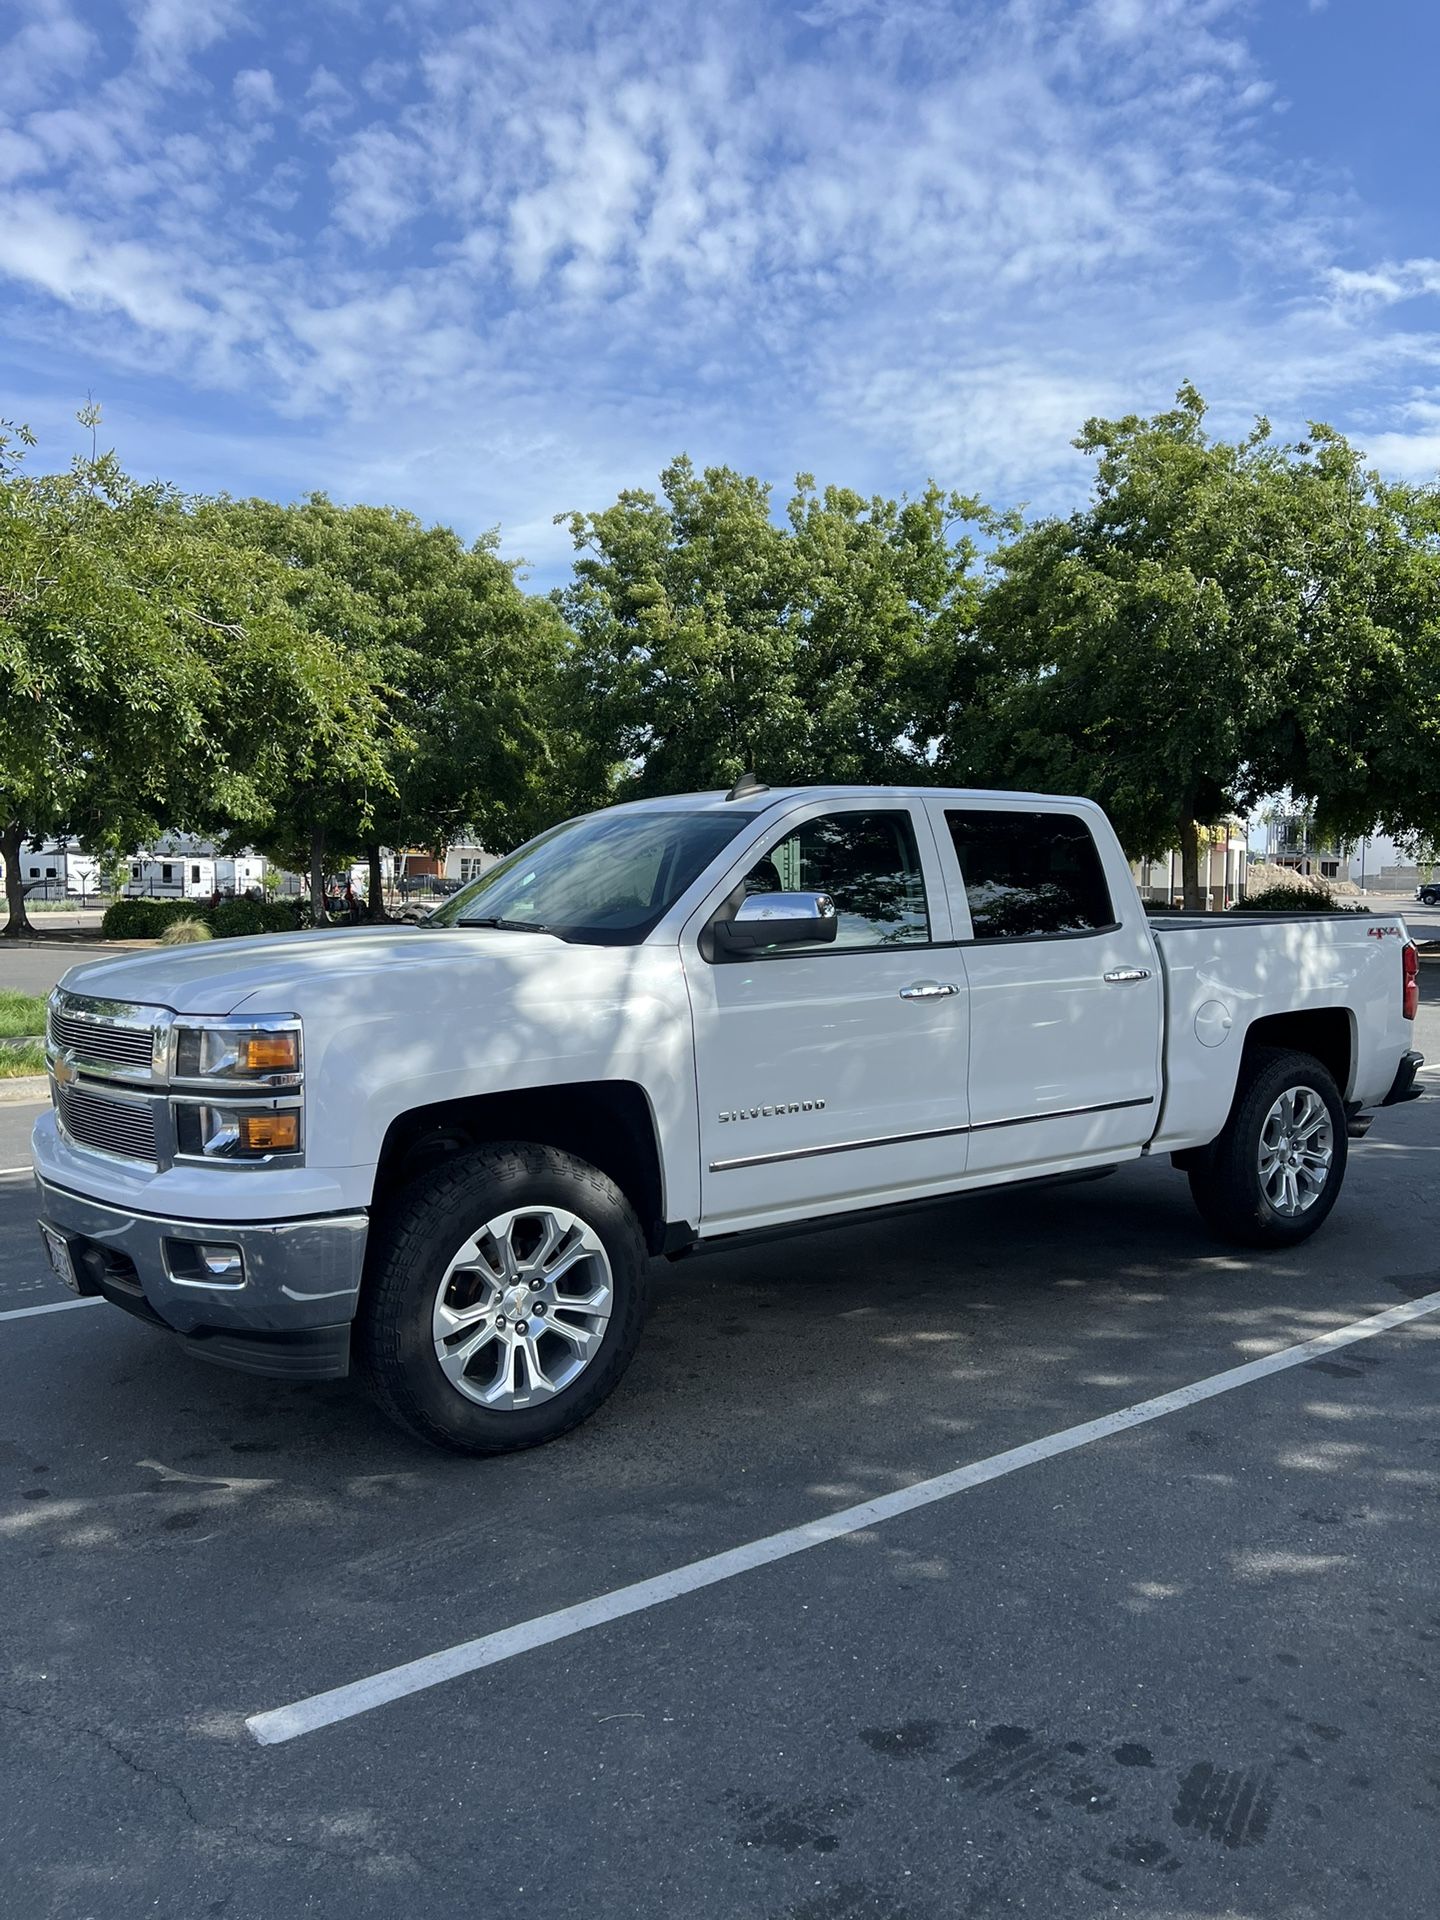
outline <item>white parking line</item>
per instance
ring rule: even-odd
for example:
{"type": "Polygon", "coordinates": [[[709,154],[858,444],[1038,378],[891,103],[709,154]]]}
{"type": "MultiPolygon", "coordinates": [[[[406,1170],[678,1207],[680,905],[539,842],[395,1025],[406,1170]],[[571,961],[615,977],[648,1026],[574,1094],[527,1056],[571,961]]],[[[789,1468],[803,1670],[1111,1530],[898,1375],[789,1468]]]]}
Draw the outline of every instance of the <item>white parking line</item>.
{"type": "Polygon", "coordinates": [[[422,1657],[371,1676],[247,1718],[246,1725],[259,1744],[277,1744],[364,1713],[411,1694],[674,1599],[889,1520],[1116,1434],[1168,1415],[1439,1311],[1439,1291],[1131,1406],[865,1502],[559,1610],[422,1657]]]}
{"type": "Polygon", "coordinates": [[[0,1321],[11,1321],[79,1308],[105,1304],[103,1296],[96,1295],[64,1300],[25,1308],[0,1311],[0,1321]]]}
{"type": "Polygon", "coordinates": [[[26,1174],[30,1174],[34,1171],[30,1165],[7,1168],[0,1168],[0,1176],[6,1176],[26,1174]]]}

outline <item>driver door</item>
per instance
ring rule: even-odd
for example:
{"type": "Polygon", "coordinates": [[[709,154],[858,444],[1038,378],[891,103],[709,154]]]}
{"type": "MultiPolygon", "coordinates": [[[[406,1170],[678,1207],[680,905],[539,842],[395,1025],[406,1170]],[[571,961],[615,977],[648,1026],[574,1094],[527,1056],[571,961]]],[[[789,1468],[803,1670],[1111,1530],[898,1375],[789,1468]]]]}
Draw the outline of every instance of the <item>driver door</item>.
{"type": "Polygon", "coordinates": [[[904,801],[865,801],[843,806],[818,801],[786,816],[688,922],[681,947],[694,1018],[700,1118],[701,1235],[832,1209],[848,1210],[958,1184],[966,1167],[968,1001],[960,952],[951,946],[948,901],[933,833],[923,808],[904,801]],[[839,926],[833,945],[779,948],[738,959],[705,958],[699,934],[738,879],[748,876],[752,888],[828,892],[835,901],[839,926]]]}

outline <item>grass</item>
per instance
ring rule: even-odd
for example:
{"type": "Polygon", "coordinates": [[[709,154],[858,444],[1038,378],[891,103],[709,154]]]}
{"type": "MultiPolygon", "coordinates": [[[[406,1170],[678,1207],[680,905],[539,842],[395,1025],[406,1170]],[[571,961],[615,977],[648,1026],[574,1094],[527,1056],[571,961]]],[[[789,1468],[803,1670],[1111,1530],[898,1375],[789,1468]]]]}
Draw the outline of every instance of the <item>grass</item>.
{"type": "Polygon", "coordinates": [[[46,1000],[44,996],[26,994],[4,989],[0,994],[0,1039],[44,1036],[46,1000]]]}
{"type": "Polygon", "coordinates": [[[31,1075],[43,1074],[47,1069],[43,1047],[38,1041],[30,1044],[0,1044],[0,1081],[31,1075]]]}

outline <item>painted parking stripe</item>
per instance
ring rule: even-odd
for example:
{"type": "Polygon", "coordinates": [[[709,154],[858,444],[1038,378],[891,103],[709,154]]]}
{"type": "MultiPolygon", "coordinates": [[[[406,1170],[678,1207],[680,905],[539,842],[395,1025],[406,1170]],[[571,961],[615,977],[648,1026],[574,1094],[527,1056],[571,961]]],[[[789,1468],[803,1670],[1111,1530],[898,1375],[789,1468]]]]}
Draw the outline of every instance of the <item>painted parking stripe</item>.
{"type": "Polygon", "coordinates": [[[246,1724],[259,1744],[277,1744],[357,1716],[417,1692],[664,1603],[889,1520],[1220,1395],[1440,1311],[1440,1291],[1131,1406],[823,1517],[562,1609],[468,1641],[247,1719],[246,1724]]]}
{"type": "Polygon", "coordinates": [[[33,1171],[32,1166],[26,1165],[0,1169],[0,1176],[25,1175],[30,1175],[33,1171]]]}
{"type": "Polygon", "coordinates": [[[103,1296],[96,1295],[78,1298],[70,1298],[55,1302],[18,1309],[0,1311],[0,1321],[11,1321],[75,1309],[105,1304],[103,1296]]]}

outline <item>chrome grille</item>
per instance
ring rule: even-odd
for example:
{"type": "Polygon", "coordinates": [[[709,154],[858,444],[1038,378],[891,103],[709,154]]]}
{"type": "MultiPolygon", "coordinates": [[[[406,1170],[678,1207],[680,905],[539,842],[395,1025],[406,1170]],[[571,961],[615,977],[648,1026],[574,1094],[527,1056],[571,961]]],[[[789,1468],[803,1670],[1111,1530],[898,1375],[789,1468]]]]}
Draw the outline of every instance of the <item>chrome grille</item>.
{"type": "Polygon", "coordinates": [[[149,1069],[152,1065],[154,1038],[152,1029],[111,1025],[78,1018],[52,1007],[49,1020],[50,1037],[53,1045],[73,1053],[77,1060],[149,1069]]]}
{"type": "Polygon", "coordinates": [[[156,1163],[159,1157],[154,1105],[148,1100],[121,1100],[72,1084],[56,1086],[55,1095],[58,1120],[65,1134],[77,1144],[132,1159],[156,1163]]]}

